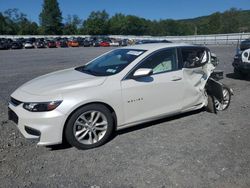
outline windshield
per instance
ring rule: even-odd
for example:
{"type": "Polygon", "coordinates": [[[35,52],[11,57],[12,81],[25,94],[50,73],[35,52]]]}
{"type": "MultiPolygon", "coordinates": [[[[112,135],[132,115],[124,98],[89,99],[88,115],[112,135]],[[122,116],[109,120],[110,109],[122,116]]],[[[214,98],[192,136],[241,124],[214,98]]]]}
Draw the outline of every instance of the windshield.
{"type": "Polygon", "coordinates": [[[94,60],[88,64],[85,65],[80,67],[77,67],[76,70],[93,75],[98,76],[107,76],[116,74],[123,70],[123,69],[138,57],[143,54],[146,50],[124,49],[118,49],[110,52],[94,60]]]}

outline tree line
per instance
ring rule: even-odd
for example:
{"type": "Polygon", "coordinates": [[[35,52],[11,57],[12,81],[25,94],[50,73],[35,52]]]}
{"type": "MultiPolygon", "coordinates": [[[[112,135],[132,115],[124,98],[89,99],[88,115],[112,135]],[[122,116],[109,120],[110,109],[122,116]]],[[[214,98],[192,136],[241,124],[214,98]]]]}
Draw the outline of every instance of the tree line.
{"type": "Polygon", "coordinates": [[[208,16],[200,17],[192,19],[178,20],[169,19],[151,20],[146,19],[132,15],[126,15],[119,13],[111,16],[104,10],[91,12],[86,20],[81,19],[76,15],[69,15],[63,19],[61,10],[60,9],[57,0],[44,0],[42,10],[39,16],[40,25],[28,19],[26,15],[17,9],[9,9],[3,12],[0,12],[0,35],[15,35],[63,35],[106,35],[110,34],[117,35],[140,35],[163,36],[176,36],[185,35],[208,34],[231,33],[246,32],[250,32],[250,11],[243,11],[238,9],[232,8],[222,13],[218,12],[212,14],[208,16]]]}

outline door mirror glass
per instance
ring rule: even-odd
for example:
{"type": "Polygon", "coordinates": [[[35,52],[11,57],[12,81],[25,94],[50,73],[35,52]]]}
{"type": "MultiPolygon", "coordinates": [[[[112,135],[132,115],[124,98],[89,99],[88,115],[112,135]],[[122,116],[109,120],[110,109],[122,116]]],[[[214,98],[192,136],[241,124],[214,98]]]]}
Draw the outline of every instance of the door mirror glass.
{"type": "Polygon", "coordinates": [[[153,72],[153,70],[151,69],[145,68],[141,68],[137,70],[136,70],[133,75],[134,78],[145,77],[146,76],[150,76],[153,72]]]}

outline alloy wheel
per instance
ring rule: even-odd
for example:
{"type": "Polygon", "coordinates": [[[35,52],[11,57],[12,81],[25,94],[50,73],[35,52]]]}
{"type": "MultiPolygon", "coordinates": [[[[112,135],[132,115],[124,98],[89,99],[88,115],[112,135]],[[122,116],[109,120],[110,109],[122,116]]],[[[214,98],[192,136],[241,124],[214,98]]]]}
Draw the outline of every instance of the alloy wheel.
{"type": "Polygon", "coordinates": [[[90,111],[85,112],[78,117],[75,122],[73,128],[73,133],[77,141],[83,144],[89,145],[94,144],[98,142],[103,138],[107,131],[108,125],[107,117],[101,112],[99,111],[92,110],[90,111]]]}

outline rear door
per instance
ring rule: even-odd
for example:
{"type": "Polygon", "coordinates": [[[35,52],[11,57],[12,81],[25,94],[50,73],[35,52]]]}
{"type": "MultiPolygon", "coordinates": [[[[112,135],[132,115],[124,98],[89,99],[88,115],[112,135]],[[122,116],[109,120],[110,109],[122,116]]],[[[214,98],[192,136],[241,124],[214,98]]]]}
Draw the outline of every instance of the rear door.
{"type": "Polygon", "coordinates": [[[182,68],[183,74],[183,79],[184,79],[186,83],[185,92],[183,96],[184,99],[182,105],[182,109],[184,110],[200,104],[204,103],[204,88],[210,72],[208,72],[206,65],[209,60],[209,54],[210,54],[206,48],[200,47],[182,47],[178,49],[178,52],[180,61],[179,68],[182,68]]]}

